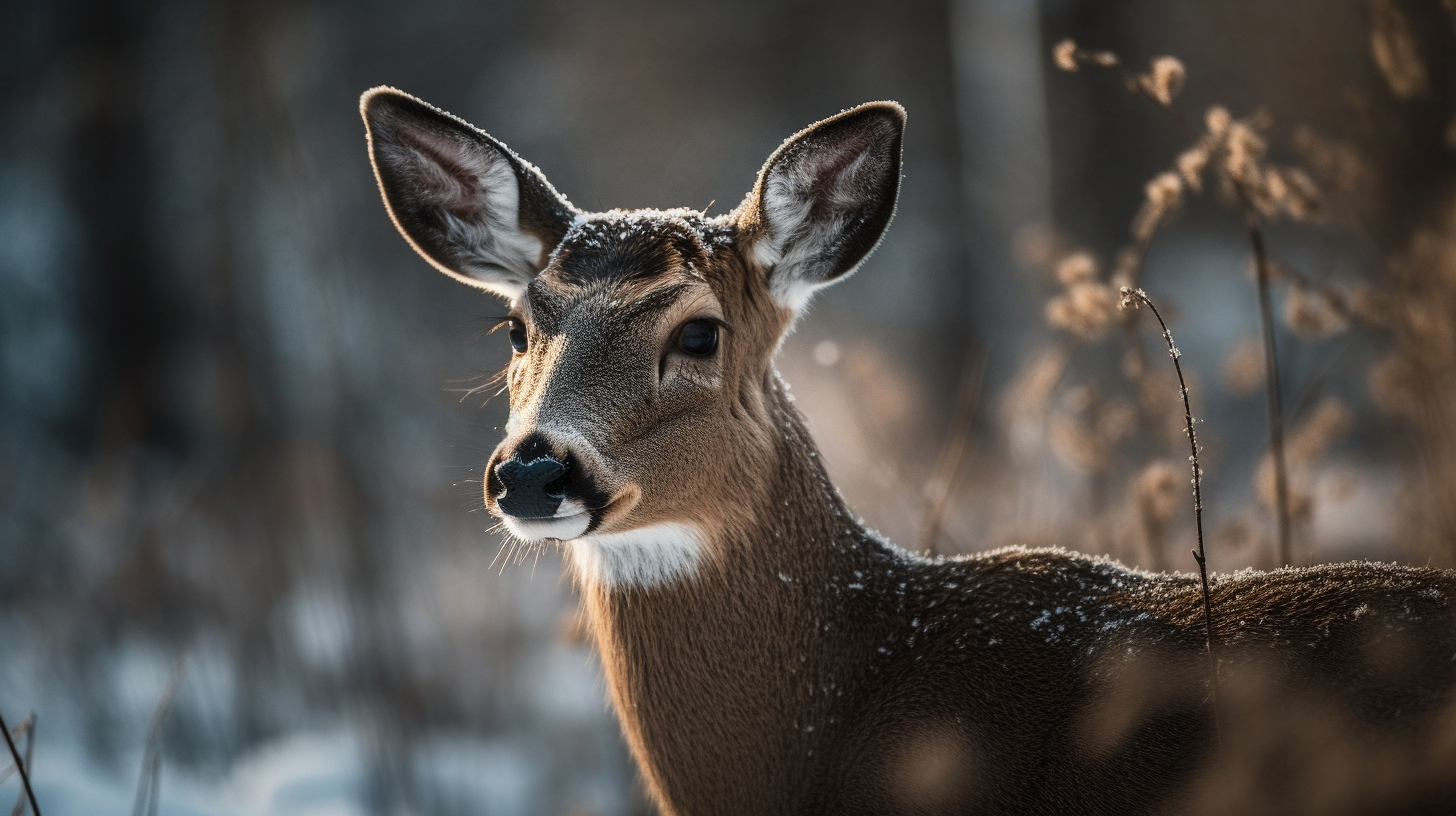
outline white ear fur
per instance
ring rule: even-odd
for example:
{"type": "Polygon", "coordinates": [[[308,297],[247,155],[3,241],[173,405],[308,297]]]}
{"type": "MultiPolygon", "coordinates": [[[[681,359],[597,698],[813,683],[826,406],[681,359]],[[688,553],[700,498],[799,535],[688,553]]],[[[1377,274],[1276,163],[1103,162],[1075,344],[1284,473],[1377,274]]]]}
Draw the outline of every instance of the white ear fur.
{"type": "MultiPolygon", "coordinates": [[[[404,172],[428,180],[428,187],[444,194],[440,205],[446,240],[457,247],[453,267],[442,271],[470,278],[467,282],[513,300],[521,294],[538,271],[536,262],[543,254],[543,242],[519,228],[519,185],[512,169],[503,157],[492,157],[484,151],[463,151],[456,154],[457,167],[469,175],[465,178],[456,178],[450,175],[424,151],[412,146],[393,149],[391,159],[405,168],[404,172]],[[466,217],[459,214],[471,211],[474,217],[466,217]]],[[[442,150],[451,147],[443,140],[439,140],[442,150]]],[[[439,267],[438,261],[425,256],[439,267]]]]}
{"type": "Polygon", "coordinates": [[[368,131],[371,157],[388,211],[403,236],[430,264],[463,281],[514,301],[540,270],[549,252],[564,235],[577,211],[548,184],[538,171],[493,138],[458,119],[393,89],[377,88],[365,94],[360,103],[368,131]]]}
{"type": "Polygon", "coordinates": [[[861,154],[842,169],[817,166],[812,156],[785,172],[776,174],[767,179],[762,197],[765,223],[769,225],[769,233],[753,247],[754,258],[762,267],[781,270],[770,277],[770,291],[782,305],[796,312],[804,308],[815,291],[845,275],[852,274],[864,259],[830,280],[820,280],[794,272],[806,268],[845,227],[855,203],[848,193],[855,172],[865,161],[861,154]],[[826,213],[818,219],[812,218],[818,200],[814,188],[818,182],[818,196],[827,199],[826,213]]]}
{"type": "Polygon", "coordinates": [[[899,184],[900,144],[905,112],[895,103],[868,103],[816,124],[787,140],[766,163],[755,189],[746,202],[739,221],[751,238],[747,248],[749,257],[767,273],[771,293],[780,304],[797,313],[803,310],[816,290],[854,272],[873,251],[893,215],[899,184]]]}

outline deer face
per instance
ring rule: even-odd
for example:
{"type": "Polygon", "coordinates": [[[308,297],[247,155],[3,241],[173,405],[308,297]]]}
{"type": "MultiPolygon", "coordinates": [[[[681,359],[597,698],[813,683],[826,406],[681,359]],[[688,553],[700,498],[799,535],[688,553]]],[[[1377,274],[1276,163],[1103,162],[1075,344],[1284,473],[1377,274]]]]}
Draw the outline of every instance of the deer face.
{"type": "Polygon", "coordinates": [[[704,525],[703,505],[735,504],[713,501],[714,488],[761,457],[766,445],[760,383],[769,368],[769,352],[788,317],[760,283],[756,288],[732,242],[732,227],[688,212],[636,212],[584,217],[572,226],[542,271],[513,302],[510,323],[514,353],[507,374],[512,408],[506,436],[487,467],[485,502],[514,535],[528,539],[569,539],[691,519],[704,525]]]}
{"type": "Polygon", "coordinates": [[[512,405],[507,433],[486,467],[485,503],[520,539],[602,540],[628,534],[705,540],[731,519],[749,515],[768,492],[777,435],[769,404],[773,351],[815,290],[852,272],[872,250],[892,216],[898,185],[903,111],[892,103],[871,103],[822,122],[790,138],[771,156],[743,205],[716,219],[688,210],[581,213],[538,172],[490,135],[400,92],[380,88],[365,94],[362,104],[374,166],[387,207],[400,231],[425,259],[451,276],[509,300],[508,334],[514,351],[506,376],[512,405]]]}

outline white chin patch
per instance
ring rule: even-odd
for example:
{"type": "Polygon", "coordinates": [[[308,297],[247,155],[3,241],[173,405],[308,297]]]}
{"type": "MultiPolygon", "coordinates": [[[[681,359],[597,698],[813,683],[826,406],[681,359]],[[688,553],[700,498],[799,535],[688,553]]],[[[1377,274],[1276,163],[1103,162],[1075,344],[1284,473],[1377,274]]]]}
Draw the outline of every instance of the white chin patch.
{"type": "Polygon", "coordinates": [[[577,569],[584,581],[603,584],[611,588],[648,587],[660,585],[688,577],[695,571],[702,556],[702,538],[696,525],[682,523],[662,523],[623,532],[588,536],[570,541],[568,545],[577,569]]]}
{"type": "Polygon", "coordinates": [[[511,534],[525,541],[536,541],[546,539],[570,540],[578,537],[585,533],[591,522],[591,515],[583,510],[578,501],[564,501],[553,518],[529,519],[504,515],[503,520],[506,527],[511,534]]]}

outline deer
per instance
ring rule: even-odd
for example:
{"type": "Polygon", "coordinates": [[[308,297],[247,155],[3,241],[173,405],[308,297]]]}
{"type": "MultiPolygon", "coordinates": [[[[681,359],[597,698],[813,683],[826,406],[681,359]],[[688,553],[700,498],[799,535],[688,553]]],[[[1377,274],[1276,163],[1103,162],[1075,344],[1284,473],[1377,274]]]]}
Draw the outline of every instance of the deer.
{"type": "MultiPolygon", "coordinates": [[[[776,354],[815,293],[862,267],[891,223],[899,193],[906,112],[895,102],[873,102],[843,111],[794,134],[773,151],[741,205],[715,217],[693,209],[581,211],[509,147],[463,120],[397,90],[378,86],[360,99],[370,158],[387,212],[404,239],[435,269],[509,304],[509,421],[485,468],[483,502],[513,538],[562,548],[624,737],[651,800],[667,816],[734,814],[1123,814],[1204,812],[1227,743],[1296,710],[1372,739],[1427,734],[1452,711],[1456,666],[1456,572],[1364,562],[1213,575],[1210,590],[1224,693],[1215,706],[1207,660],[1201,588],[1196,575],[1142,571],[1062,549],[1003,548],[949,558],[928,558],[899,548],[868,527],[845,505],[775,364],[776,354]],[[1266,703],[1240,720],[1239,699],[1266,703]]],[[[1437,799],[1454,793],[1443,772],[1406,788],[1437,799]]]]}

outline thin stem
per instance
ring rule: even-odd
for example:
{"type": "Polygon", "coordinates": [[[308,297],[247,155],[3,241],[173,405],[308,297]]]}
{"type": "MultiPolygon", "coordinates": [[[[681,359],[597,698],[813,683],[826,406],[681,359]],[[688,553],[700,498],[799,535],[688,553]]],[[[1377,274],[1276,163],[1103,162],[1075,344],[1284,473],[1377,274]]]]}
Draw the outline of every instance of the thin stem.
{"type": "Polygon", "coordinates": [[[1289,499],[1280,385],[1270,293],[1271,270],[1260,225],[1253,213],[1243,187],[1239,184],[1240,196],[1244,205],[1245,224],[1249,232],[1254,254],[1264,347],[1267,405],[1271,452],[1274,468],[1277,527],[1277,557],[1280,567],[1291,564],[1289,499]]]}
{"type": "MultiPolygon", "coordinates": [[[[25,747],[24,756],[26,768],[33,766],[33,755],[36,714],[33,710],[29,717],[18,726],[16,730],[25,734],[25,747]]],[[[26,801],[23,795],[18,798],[11,812],[12,816],[22,816],[26,801]]],[[[17,736],[12,733],[12,737],[17,736]]]]}
{"type": "Polygon", "coordinates": [[[167,715],[180,689],[185,673],[185,659],[179,657],[173,667],[153,715],[148,731],[133,812],[133,816],[155,816],[159,802],[159,792],[162,761],[160,743],[167,715]]]}
{"type": "MultiPolygon", "coordinates": [[[[1274,467],[1277,528],[1277,558],[1281,567],[1291,564],[1289,495],[1277,358],[1270,295],[1271,265],[1264,243],[1263,234],[1250,196],[1244,184],[1235,178],[1234,185],[1238,195],[1255,256],[1264,346],[1270,444],[1274,467]]],[[[1148,98],[1169,114],[1177,126],[1187,132],[1194,133],[1198,130],[1176,109],[1149,93],[1148,88],[1110,52],[1090,52],[1077,49],[1076,57],[1080,63],[1108,68],[1120,76],[1130,91],[1148,98]]],[[[1139,273],[1152,236],[1151,232],[1145,241],[1134,243],[1135,271],[1139,273]]],[[[1137,283],[1135,274],[1130,284],[1135,287],[1137,283]]]]}
{"type": "Polygon", "coordinates": [[[1181,367],[1181,353],[1176,347],[1170,331],[1154,304],[1143,290],[1124,286],[1121,290],[1123,307],[1136,307],[1139,303],[1147,305],[1158,322],[1178,379],[1185,416],[1186,430],[1189,441],[1196,530],[1198,548],[1191,552],[1199,568],[1205,617],[1206,646],[1209,663],[1210,689],[1214,712],[1216,732],[1221,733],[1218,718],[1219,681],[1217,656],[1215,652],[1210,588],[1208,579],[1202,517],[1201,485],[1202,473],[1198,457],[1199,449],[1196,438],[1194,418],[1191,412],[1190,396],[1181,367]]]}
{"type": "Polygon", "coordinates": [[[29,801],[33,816],[40,816],[40,811],[31,784],[28,771],[16,746],[9,729],[5,723],[2,715],[0,715],[0,730],[4,735],[5,741],[18,770],[26,796],[29,801]]]}
{"type": "Polygon", "coordinates": [[[961,376],[949,444],[943,449],[930,483],[925,507],[923,525],[917,550],[933,552],[950,493],[959,474],[979,397],[985,364],[985,356],[972,350],[967,353],[961,376]]]}

